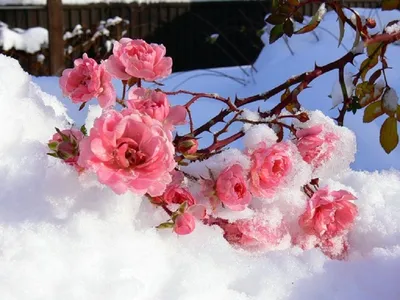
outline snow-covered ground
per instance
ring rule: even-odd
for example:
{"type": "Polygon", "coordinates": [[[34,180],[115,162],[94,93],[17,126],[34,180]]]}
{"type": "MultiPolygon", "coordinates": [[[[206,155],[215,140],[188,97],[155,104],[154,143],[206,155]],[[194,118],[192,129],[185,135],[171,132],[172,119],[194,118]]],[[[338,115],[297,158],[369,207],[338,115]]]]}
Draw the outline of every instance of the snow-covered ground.
{"type": "MultiPolygon", "coordinates": [[[[133,194],[118,196],[88,175],[78,178],[74,170],[46,155],[46,143],[56,127],[66,128],[69,122],[84,123],[86,110],[78,115],[78,107],[62,98],[56,78],[31,78],[22,72],[16,61],[0,55],[0,116],[2,127],[0,137],[0,299],[12,300],[91,299],[195,300],[200,299],[245,300],[272,299],[326,299],[357,300],[374,299],[400,300],[400,288],[397,275],[400,267],[400,174],[397,170],[375,172],[357,171],[342,172],[329,182],[333,185],[346,187],[356,194],[360,212],[350,236],[350,256],[348,261],[332,261],[317,250],[304,251],[294,248],[255,255],[233,249],[223,238],[218,228],[198,225],[190,236],[177,236],[168,231],[156,231],[151,220],[162,214],[133,194]]],[[[166,90],[183,89],[216,93],[241,97],[270,89],[291,76],[311,69],[316,61],[320,65],[335,59],[345,52],[345,46],[335,49],[338,26],[334,15],[328,14],[317,33],[318,39],[312,34],[291,38],[288,42],[296,55],[292,56],[283,40],[264,48],[254,67],[205,70],[176,74],[164,81],[166,90]]],[[[358,150],[353,169],[366,170],[399,169],[399,150],[387,156],[380,148],[378,136],[380,121],[370,124],[361,124],[362,114],[354,116],[349,114],[344,122],[358,135],[358,150]]],[[[300,100],[309,109],[320,108],[330,115],[335,115],[329,96],[337,74],[331,73],[313,82],[312,88],[302,93],[300,100]]],[[[397,54],[400,47],[393,46],[388,49],[389,64],[394,68],[388,75],[392,87],[400,91],[400,59],[397,54]]],[[[220,104],[205,100],[194,109],[199,125],[219,110],[220,104]]],[[[379,15],[382,22],[400,17],[398,11],[379,15]]],[[[344,45],[351,46],[353,36],[349,30],[344,39],[344,45]]],[[[90,106],[89,123],[99,110],[94,106],[90,106]]],[[[178,96],[171,100],[175,103],[182,103],[186,97],[178,96]]],[[[262,105],[266,108],[279,100],[275,98],[262,105]]],[[[367,16],[370,11],[358,10],[367,16]]],[[[201,143],[208,143],[206,136],[201,143]]]]}

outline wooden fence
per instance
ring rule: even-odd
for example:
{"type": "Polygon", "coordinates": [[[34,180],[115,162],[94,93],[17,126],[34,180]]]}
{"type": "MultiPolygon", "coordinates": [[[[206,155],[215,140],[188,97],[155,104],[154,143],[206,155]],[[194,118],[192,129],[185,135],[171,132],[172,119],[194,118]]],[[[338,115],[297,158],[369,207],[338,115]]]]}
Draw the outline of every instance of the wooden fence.
{"type": "MultiPolygon", "coordinates": [[[[174,59],[174,71],[226,66],[251,64],[256,58],[262,46],[258,33],[264,25],[264,17],[271,9],[271,0],[174,3],[129,4],[123,3],[80,5],[61,5],[56,7],[62,0],[50,0],[48,6],[0,6],[0,21],[7,23],[11,27],[27,28],[38,26],[50,29],[50,73],[55,74],[65,67],[61,58],[63,51],[62,31],[72,29],[75,25],[80,24],[85,27],[90,27],[102,20],[117,16],[130,21],[127,36],[134,38],[142,38],[150,42],[163,43],[167,49],[167,54],[174,59]],[[216,33],[220,36],[214,43],[207,42],[207,38],[216,33]]],[[[374,0],[353,1],[345,0],[346,4],[353,7],[377,7],[378,2],[374,0]]],[[[319,5],[311,4],[304,7],[304,15],[312,15],[317,9],[319,5]]]]}

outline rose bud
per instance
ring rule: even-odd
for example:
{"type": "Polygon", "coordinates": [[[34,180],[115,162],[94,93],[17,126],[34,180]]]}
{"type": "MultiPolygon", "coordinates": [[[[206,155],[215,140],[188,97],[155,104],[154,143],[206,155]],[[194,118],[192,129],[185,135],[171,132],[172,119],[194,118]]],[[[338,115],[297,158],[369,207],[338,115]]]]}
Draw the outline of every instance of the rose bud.
{"type": "Polygon", "coordinates": [[[198,148],[198,143],[197,139],[190,137],[182,137],[178,143],[178,145],[177,150],[182,153],[185,154],[193,154],[197,152],[198,148]]]}
{"type": "Polygon", "coordinates": [[[48,147],[54,152],[48,154],[58,158],[62,160],[69,165],[73,166],[78,170],[82,169],[77,163],[79,156],[79,145],[80,141],[85,137],[82,132],[76,129],[66,130],[61,131],[57,129],[57,133],[54,134],[52,138],[48,143],[48,147]]]}
{"type": "Polygon", "coordinates": [[[195,220],[192,214],[188,213],[184,213],[180,215],[175,219],[174,231],[179,235],[184,235],[189,234],[194,230],[195,226],[195,220]]]}

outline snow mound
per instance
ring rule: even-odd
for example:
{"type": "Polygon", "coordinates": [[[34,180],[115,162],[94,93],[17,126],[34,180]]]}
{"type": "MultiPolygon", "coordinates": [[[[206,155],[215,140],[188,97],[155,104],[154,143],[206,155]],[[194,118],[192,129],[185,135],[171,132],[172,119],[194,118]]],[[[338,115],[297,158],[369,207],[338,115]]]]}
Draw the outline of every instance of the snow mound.
{"type": "Polygon", "coordinates": [[[14,49],[27,52],[28,53],[35,53],[39,51],[43,48],[48,48],[48,30],[44,28],[40,27],[36,27],[30,28],[26,30],[18,29],[11,29],[4,23],[0,23],[0,46],[4,51],[8,51],[14,48],[14,49]]]}

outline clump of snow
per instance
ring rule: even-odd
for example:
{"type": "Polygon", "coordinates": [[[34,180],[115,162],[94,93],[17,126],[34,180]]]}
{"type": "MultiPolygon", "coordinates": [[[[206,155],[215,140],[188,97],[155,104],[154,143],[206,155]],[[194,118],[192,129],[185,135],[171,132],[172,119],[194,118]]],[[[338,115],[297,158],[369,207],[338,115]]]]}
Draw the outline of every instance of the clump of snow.
{"type": "Polygon", "coordinates": [[[243,142],[246,148],[254,148],[258,144],[261,142],[265,143],[267,147],[272,145],[276,143],[278,138],[276,134],[273,129],[271,129],[268,125],[262,124],[257,124],[259,125],[254,125],[249,128],[246,132],[246,134],[243,139],[243,142]]]}
{"type": "MultiPolygon", "coordinates": [[[[332,108],[336,107],[337,106],[344,101],[341,83],[340,84],[339,78],[334,84],[330,95],[332,100],[332,108]]],[[[344,76],[344,81],[346,89],[347,97],[351,96],[355,88],[354,84],[353,83],[353,76],[355,75],[350,72],[347,72],[344,76]]]]}
{"type": "Polygon", "coordinates": [[[326,13],[327,11],[325,3],[322,3],[318,9],[316,14],[318,22],[319,21],[321,21],[326,13]]]}
{"type": "Polygon", "coordinates": [[[386,33],[391,34],[399,33],[400,31],[400,21],[398,22],[386,27],[385,30],[386,33]]]}
{"type": "Polygon", "coordinates": [[[352,49],[351,48],[352,53],[357,54],[363,54],[365,50],[365,46],[363,41],[358,42],[352,49]]]}
{"type": "Polygon", "coordinates": [[[0,27],[0,46],[4,51],[8,51],[14,48],[14,49],[24,51],[28,53],[34,53],[39,51],[43,48],[48,48],[48,33],[47,29],[40,27],[36,27],[30,28],[26,30],[19,29],[17,30],[13,29],[9,29],[6,24],[2,23],[0,27]]]}
{"type": "Polygon", "coordinates": [[[222,153],[215,155],[208,159],[203,161],[196,161],[183,169],[191,174],[197,174],[203,178],[210,179],[210,175],[209,171],[212,170],[213,177],[217,178],[219,174],[222,170],[235,164],[240,164],[244,170],[248,170],[250,167],[250,160],[248,156],[243,153],[238,149],[233,148],[222,152],[222,153]]]}
{"type": "Polygon", "coordinates": [[[392,88],[388,88],[385,92],[382,98],[382,109],[383,107],[384,111],[387,111],[395,113],[397,109],[398,105],[398,101],[399,99],[396,90],[392,88]]]}
{"type": "Polygon", "coordinates": [[[38,54],[37,56],[37,60],[39,63],[43,63],[45,59],[45,56],[42,54],[38,54]]]}
{"type": "Polygon", "coordinates": [[[101,109],[100,105],[89,105],[88,113],[85,124],[86,129],[89,131],[93,126],[95,119],[101,116],[102,112],[102,107],[101,109]]]}
{"type": "Polygon", "coordinates": [[[357,15],[360,18],[361,24],[363,27],[366,23],[366,17],[364,15],[360,15],[357,11],[353,11],[355,12],[352,14],[350,18],[351,22],[355,25],[357,25],[357,15]]]}
{"type": "Polygon", "coordinates": [[[349,166],[355,159],[355,154],[357,149],[356,144],[356,139],[354,133],[346,127],[340,127],[334,124],[333,120],[325,115],[320,111],[308,112],[309,117],[309,121],[302,123],[296,120],[294,122],[298,128],[308,128],[313,126],[322,124],[324,128],[323,131],[327,133],[334,134],[337,138],[333,143],[334,146],[330,156],[324,163],[313,171],[313,177],[326,179],[342,172],[349,171],[349,166]]]}
{"type": "Polygon", "coordinates": [[[84,34],[82,25],[78,24],[77,24],[72,31],[73,32],[67,31],[65,32],[63,36],[63,39],[66,40],[70,39],[76,36],[77,36],[84,34]]]}

